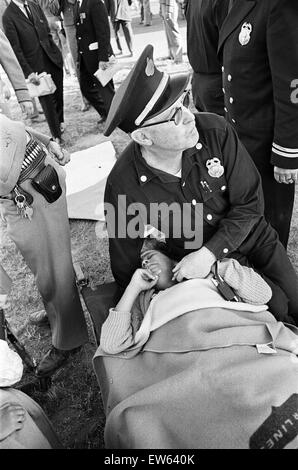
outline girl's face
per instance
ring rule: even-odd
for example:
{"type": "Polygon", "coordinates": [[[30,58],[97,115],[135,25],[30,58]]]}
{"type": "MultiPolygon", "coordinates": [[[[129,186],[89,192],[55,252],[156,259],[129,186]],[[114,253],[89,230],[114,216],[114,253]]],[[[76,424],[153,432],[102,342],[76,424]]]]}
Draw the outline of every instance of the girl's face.
{"type": "Polygon", "coordinates": [[[172,280],[173,275],[172,270],[176,263],[167,256],[159,251],[153,250],[148,250],[141,254],[142,266],[144,268],[150,270],[153,274],[158,276],[158,280],[155,287],[159,290],[163,290],[175,284],[175,281],[172,280]]]}

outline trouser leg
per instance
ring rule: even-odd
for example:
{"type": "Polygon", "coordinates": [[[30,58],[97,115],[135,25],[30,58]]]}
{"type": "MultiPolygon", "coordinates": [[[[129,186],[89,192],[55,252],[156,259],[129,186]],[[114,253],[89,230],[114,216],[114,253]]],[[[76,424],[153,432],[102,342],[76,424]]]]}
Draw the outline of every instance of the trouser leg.
{"type": "Polygon", "coordinates": [[[122,21],[122,27],[124,35],[128,48],[131,54],[133,51],[133,33],[131,25],[131,21],[122,21]]]}
{"type": "Polygon", "coordinates": [[[115,36],[116,43],[118,48],[120,52],[122,52],[122,48],[119,35],[120,23],[120,21],[115,21],[114,20],[113,25],[115,36]]]}
{"type": "Polygon", "coordinates": [[[59,119],[56,109],[56,107],[54,99],[52,95],[46,95],[44,96],[40,96],[39,99],[42,108],[52,135],[55,138],[61,138],[61,133],[59,119]]]}
{"type": "Polygon", "coordinates": [[[17,212],[14,202],[10,200],[1,200],[1,214],[6,224],[8,236],[12,239],[20,251],[26,263],[34,275],[37,287],[40,293],[50,322],[52,335],[52,343],[57,349],[69,350],[79,346],[88,341],[88,335],[85,320],[76,285],[70,246],[70,235],[65,193],[65,178],[64,171],[48,157],[47,163],[51,162],[59,174],[59,179],[63,192],[59,199],[51,204],[46,201],[42,195],[34,190],[29,179],[23,182],[20,187],[32,194],[34,200],[32,205],[33,215],[31,222],[26,218],[22,218],[17,212]]]}
{"type": "Polygon", "coordinates": [[[50,73],[54,82],[56,86],[56,90],[53,95],[53,99],[55,104],[56,110],[58,116],[59,122],[59,124],[63,122],[64,122],[64,105],[63,82],[63,68],[60,68],[48,60],[46,65],[48,73],[50,73]]]}
{"type": "Polygon", "coordinates": [[[272,174],[261,174],[265,203],[265,216],[268,221],[275,228],[284,247],[287,248],[291,224],[291,221],[294,203],[295,193],[295,184],[284,184],[276,182],[273,173],[273,166],[272,168],[272,174]]]}
{"type": "Polygon", "coordinates": [[[248,240],[243,243],[239,249],[240,252],[246,255],[250,263],[254,268],[267,277],[275,284],[281,288],[288,298],[288,314],[292,316],[298,326],[298,277],[289,259],[285,249],[279,239],[276,231],[263,218],[255,229],[254,233],[248,240]]]}

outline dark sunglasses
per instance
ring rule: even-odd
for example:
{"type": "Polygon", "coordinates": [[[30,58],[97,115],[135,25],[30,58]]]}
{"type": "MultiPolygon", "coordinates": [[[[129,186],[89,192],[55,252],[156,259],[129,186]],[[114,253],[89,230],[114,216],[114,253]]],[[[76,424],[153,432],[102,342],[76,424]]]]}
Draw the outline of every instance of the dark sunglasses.
{"type": "Polygon", "coordinates": [[[164,123],[167,123],[173,121],[176,126],[177,126],[182,123],[183,115],[183,110],[181,105],[182,105],[187,108],[189,108],[190,102],[190,90],[186,92],[181,102],[180,106],[174,109],[174,113],[173,114],[169,119],[157,122],[150,124],[146,124],[140,127],[150,127],[164,123]]]}

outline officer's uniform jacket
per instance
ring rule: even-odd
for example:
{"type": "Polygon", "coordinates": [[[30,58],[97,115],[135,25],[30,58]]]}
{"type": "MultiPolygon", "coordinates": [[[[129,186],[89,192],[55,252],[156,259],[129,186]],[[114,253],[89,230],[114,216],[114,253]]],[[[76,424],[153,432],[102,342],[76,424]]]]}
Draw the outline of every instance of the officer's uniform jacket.
{"type": "Polygon", "coordinates": [[[8,77],[14,89],[17,98],[20,104],[25,101],[31,101],[30,97],[23,72],[21,68],[13,50],[10,43],[1,29],[0,31],[0,48],[1,52],[0,57],[0,63],[8,77]]]}
{"type": "MultiPolygon", "coordinates": [[[[139,213],[134,211],[128,217],[125,213],[131,203],[142,203],[146,208],[146,214],[140,214],[140,224],[149,225],[150,203],[188,204],[186,215],[194,224],[196,212],[200,222],[195,229],[204,234],[200,246],[190,249],[185,249],[184,242],[189,240],[189,234],[183,232],[179,238],[171,238],[180,221],[166,220],[161,215],[152,225],[163,233],[168,234],[168,245],[174,257],[181,258],[191,251],[198,249],[203,244],[214,253],[217,259],[225,257],[239,248],[247,238],[253,239],[254,228],[263,220],[263,199],[259,174],[247,152],[239,141],[233,128],[221,117],[207,113],[201,113],[195,116],[200,139],[197,146],[184,151],[182,161],[182,179],[150,167],[142,157],[139,146],[133,142],[127,147],[113,168],[107,180],[105,197],[109,237],[111,264],[114,276],[120,285],[127,285],[134,271],[139,265],[139,255],[143,240],[139,238],[129,238],[126,234],[126,227],[139,213]],[[217,172],[209,171],[211,161],[217,162],[217,172]],[[115,218],[110,208],[111,204],[115,210],[115,218]],[[122,196],[120,204],[118,196],[122,196]]],[[[258,244],[254,240],[251,246],[258,244]]]]}
{"type": "Polygon", "coordinates": [[[223,63],[223,85],[225,96],[225,110],[228,121],[232,123],[242,141],[253,158],[261,173],[269,171],[271,165],[291,169],[298,168],[298,93],[294,91],[298,84],[298,2],[291,0],[235,0],[233,7],[223,23],[219,35],[218,51],[223,63]]]}
{"type": "Polygon", "coordinates": [[[110,31],[107,11],[103,0],[82,0],[81,6],[75,13],[76,34],[77,38],[78,46],[79,62],[83,60],[86,68],[90,74],[94,74],[98,68],[99,61],[108,61],[111,54],[110,37],[110,31]]]}
{"type": "Polygon", "coordinates": [[[33,19],[33,24],[17,5],[11,1],[3,16],[3,24],[5,33],[11,44],[20,65],[26,78],[33,72],[40,73],[46,71],[44,63],[43,54],[59,68],[63,68],[63,61],[61,52],[54,42],[49,28],[47,20],[41,8],[36,4],[29,1],[30,8],[33,19]]]}

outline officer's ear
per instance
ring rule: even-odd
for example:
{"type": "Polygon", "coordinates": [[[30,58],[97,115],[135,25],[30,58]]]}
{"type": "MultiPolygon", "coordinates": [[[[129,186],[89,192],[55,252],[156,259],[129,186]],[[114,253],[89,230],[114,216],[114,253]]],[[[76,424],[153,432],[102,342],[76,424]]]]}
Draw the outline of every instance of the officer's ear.
{"type": "Polygon", "coordinates": [[[154,143],[153,142],[150,136],[150,133],[146,131],[146,129],[141,128],[133,131],[131,134],[132,139],[137,143],[142,146],[150,146],[154,143]]]}

